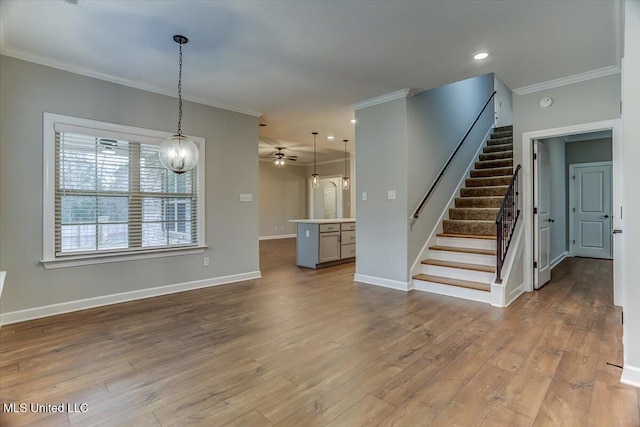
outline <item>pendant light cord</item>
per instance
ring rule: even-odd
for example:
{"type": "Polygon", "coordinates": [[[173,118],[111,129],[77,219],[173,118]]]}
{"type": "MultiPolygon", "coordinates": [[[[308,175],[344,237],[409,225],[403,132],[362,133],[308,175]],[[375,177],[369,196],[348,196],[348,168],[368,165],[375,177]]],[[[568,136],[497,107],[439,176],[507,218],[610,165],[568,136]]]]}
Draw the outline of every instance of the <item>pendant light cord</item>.
{"type": "Polygon", "coordinates": [[[178,126],[177,133],[180,137],[182,134],[181,128],[182,112],[182,68],[183,59],[182,50],[182,43],[179,43],[179,68],[178,91],[179,103],[178,122],[178,126]]]}
{"type": "Polygon", "coordinates": [[[316,156],[316,142],[317,132],[315,132],[313,133],[314,139],[314,175],[318,174],[317,173],[316,156]]]}
{"type": "Polygon", "coordinates": [[[345,148],[344,149],[344,175],[346,178],[347,174],[347,144],[348,140],[343,140],[345,148]]]}

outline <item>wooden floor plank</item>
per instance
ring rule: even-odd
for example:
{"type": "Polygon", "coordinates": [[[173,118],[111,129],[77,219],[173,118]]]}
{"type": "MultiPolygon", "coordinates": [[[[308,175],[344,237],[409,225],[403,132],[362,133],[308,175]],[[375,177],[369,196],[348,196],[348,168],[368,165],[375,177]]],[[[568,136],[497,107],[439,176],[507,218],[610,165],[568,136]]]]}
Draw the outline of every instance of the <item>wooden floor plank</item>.
{"type": "Polygon", "coordinates": [[[314,426],[337,425],[425,426],[443,424],[529,426],[533,425],[640,426],[640,392],[620,383],[622,348],[621,309],[612,305],[612,261],[568,258],[552,270],[552,280],[539,291],[524,294],[506,309],[449,297],[418,292],[405,293],[353,282],[353,263],[319,270],[296,268],[294,238],[260,242],[262,279],[168,295],[4,326],[0,331],[0,398],[1,402],[87,403],[87,413],[0,413],[0,426],[42,425],[61,426],[121,425],[142,426],[199,425],[314,426]]]}

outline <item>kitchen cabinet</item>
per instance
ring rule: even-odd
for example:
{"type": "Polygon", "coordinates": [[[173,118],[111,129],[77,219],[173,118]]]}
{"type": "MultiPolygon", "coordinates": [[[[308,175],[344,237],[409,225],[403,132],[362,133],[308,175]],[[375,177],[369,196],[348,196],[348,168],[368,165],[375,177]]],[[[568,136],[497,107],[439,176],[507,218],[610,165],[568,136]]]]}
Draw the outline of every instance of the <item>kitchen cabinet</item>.
{"type": "Polygon", "coordinates": [[[297,223],[297,250],[297,266],[317,269],[346,262],[353,262],[355,258],[355,221],[351,219],[327,219],[323,220],[291,220],[297,223]]]}

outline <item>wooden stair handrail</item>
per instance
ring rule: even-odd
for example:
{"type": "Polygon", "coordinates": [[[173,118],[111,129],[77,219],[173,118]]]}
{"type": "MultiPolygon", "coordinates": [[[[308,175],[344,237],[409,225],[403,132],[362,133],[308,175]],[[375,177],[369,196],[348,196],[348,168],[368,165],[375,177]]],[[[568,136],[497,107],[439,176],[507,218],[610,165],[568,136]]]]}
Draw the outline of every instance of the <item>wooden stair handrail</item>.
{"type": "Polygon", "coordinates": [[[427,192],[418,206],[414,211],[410,218],[410,223],[411,227],[415,223],[426,203],[442,178],[453,159],[462,146],[468,136],[471,132],[493,98],[497,92],[494,90],[469,128],[456,148],[447,161],[436,179],[427,192]]]}

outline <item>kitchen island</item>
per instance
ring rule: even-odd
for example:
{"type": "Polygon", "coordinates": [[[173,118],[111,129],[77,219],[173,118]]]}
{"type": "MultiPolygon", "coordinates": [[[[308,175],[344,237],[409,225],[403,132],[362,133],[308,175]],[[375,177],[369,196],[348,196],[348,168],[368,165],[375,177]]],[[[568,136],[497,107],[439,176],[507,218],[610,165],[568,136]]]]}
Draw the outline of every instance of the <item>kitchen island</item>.
{"type": "Polygon", "coordinates": [[[355,261],[355,218],[343,218],[341,219],[309,219],[289,220],[297,224],[296,258],[298,266],[315,269],[355,261]]]}

